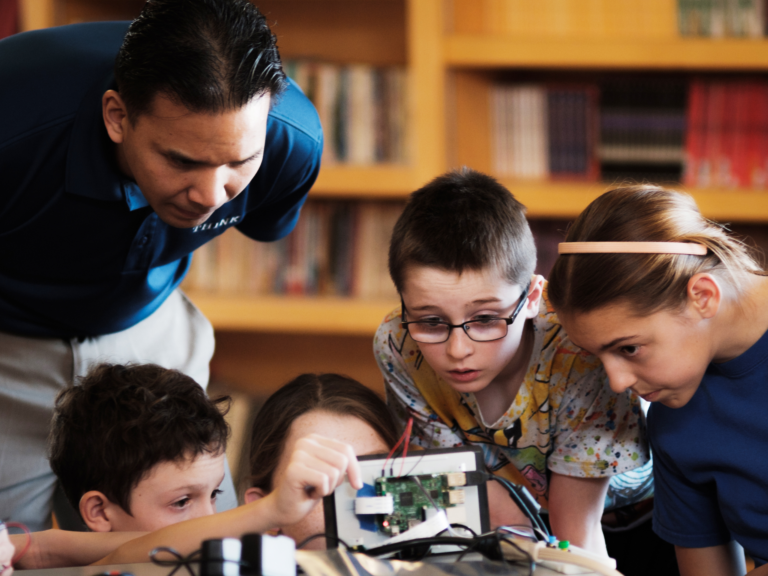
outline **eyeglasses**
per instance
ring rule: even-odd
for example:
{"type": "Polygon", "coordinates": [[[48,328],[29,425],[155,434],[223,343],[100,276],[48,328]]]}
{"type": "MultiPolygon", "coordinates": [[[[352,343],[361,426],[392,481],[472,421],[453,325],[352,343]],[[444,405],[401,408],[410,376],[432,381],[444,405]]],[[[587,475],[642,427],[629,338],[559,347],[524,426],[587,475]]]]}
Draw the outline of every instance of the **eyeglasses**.
{"type": "MultiPolygon", "coordinates": [[[[472,320],[460,324],[454,325],[446,322],[427,320],[401,322],[401,326],[406,329],[413,340],[420,343],[443,343],[449,339],[451,331],[455,328],[461,328],[470,339],[477,342],[486,342],[498,340],[504,338],[508,332],[508,326],[514,322],[522,310],[527,300],[529,289],[528,285],[524,290],[514,311],[509,318],[489,317],[472,320]]],[[[402,312],[404,316],[406,309],[401,297],[402,312]]]]}

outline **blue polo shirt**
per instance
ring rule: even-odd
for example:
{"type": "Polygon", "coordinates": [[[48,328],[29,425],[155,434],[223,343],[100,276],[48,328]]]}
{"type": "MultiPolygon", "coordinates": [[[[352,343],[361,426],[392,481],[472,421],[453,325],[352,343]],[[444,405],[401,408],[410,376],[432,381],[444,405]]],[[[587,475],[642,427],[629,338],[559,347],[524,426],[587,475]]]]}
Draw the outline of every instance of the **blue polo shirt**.
{"type": "Polygon", "coordinates": [[[718,364],[710,364],[697,391],[685,406],[674,409],[655,403],[649,408],[648,431],[654,461],[655,498],[653,528],[662,538],[678,546],[696,548],[721,545],[733,540],[738,541],[759,566],[768,560],[768,438],[768,332],[736,359],[718,364]]]}
{"type": "Polygon", "coordinates": [[[316,110],[293,83],[275,102],[269,115],[264,160],[256,176],[241,194],[217,210],[205,224],[192,229],[178,229],[163,223],[149,206],[137,184],[119,173],[102,118],[101,95],[115,86],[112,68],[129,23],[82,24],[25,33],[0,41],[0,330],[27,336],[61,337],[92,336],[124,330],[152,314],[179,284],[189,268],[191,252],[232,226],[256,241],[274,241],[292,231],[306,196],[318,174],[322,149],[322,133],[316,110]]]}

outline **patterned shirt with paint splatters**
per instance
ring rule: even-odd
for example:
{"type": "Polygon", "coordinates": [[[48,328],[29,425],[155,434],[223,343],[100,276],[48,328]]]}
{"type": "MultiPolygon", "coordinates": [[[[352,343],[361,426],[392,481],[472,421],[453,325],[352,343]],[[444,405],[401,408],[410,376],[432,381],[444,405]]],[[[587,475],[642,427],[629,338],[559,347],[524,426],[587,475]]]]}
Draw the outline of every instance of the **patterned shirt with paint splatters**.
{"type": "Polygon", "coordinates": [[[548,471],[575,477],[612,477],[606,507],[627,505],[653,494],[644,415],[637,398],[629,393],[615,394],[609,389],[605,371],[597,358],[581,350],[569,340],[548,301],[545,290],[538,315],[533,321],[535,343],[524,381],[513,403],[496,422],[484,422],[473,393],[459,393],[439,377],[424,359],[415,343],[401,327],[400,309],[393,310],[384,320],[375,335],[374,352],[385,381],[388,402],[402,424],[414,417],[415,442],[423,447],[448,447],[471,443],[482,447],[489,471],[527,487],[543,507],[548,508],[548,471]]]}

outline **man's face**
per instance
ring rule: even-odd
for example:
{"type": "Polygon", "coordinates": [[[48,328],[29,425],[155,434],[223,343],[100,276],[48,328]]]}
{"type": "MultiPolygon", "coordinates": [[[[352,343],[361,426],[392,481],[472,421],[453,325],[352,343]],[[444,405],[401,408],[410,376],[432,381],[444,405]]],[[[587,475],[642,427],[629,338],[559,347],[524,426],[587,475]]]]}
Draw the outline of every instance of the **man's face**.
{"type": "Polygon", "coordinates": [[[135,180],[149,204],[164,222],[177,228],[189,228],[202,224],[221,206],[234,198],[247,186],[258,170],[263,159],[270,100],[269,94],[256,97],[240,109],[213,114],[193,112],[160,93],[147,113],[140,114],[132,124],[126,115],[121,117],[109,116],[105,108],[105,119],[110,136],[117,145],[118,163],[122,173],[135,180]]]}
{"type": "Polygon", "coordinates": [[[216,498],[219,493],[219,487],[224,478],[224,454],[209,454],[203,453],[193,459],[187,458],[177,462],[171,461],[162,462],[153,467],[148,476],[142,479],[131,493],[130,502],[131,515],[115,505],[110,515],[111,531],[153,531],[182,521],[214,514],[216,510],[216,498]]]}

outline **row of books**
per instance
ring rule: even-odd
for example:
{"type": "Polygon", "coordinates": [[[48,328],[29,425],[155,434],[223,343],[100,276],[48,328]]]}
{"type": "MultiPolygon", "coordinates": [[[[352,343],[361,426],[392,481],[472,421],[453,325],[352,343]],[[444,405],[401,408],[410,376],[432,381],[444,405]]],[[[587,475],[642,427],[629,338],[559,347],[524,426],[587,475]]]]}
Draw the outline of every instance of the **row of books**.
{"type": "Polygon", "coordinates": [[[255,242],[234,229],[230,229],[194,253],[191,267],[184,284],[185,290],[211,292],[221,294],[268,294],[345,296],[369,299],[396,299],[396,292],[388,274],[387,253],[393,227],[402,210],[402,202],[309,201],[303,208],[296,229],[282,240],[270,243],[255,242]]]}
{"type": "Polygon", "coordinates": [[[705,187],[709,186],[740,187],[763,189],[768,187],[768,82],[763,80],[748,81],[694,81],[690,88],[690,104],[688,110],[688,127],[686,145],[687,160],[684,180],[687,185],[705,187]]]}
{"type": "Polygon", "coordinates": [[[493,160],[495,172],[500,175],[521,178],[567,177],[572,178],[594,179],[598,172],[595,152],[597,141],[597,90],[592,86],[565,87],[523,84],[519,85],[498,85],[492,89],[493,160]]]}
{"type": "Polygon", "coordinates": [[[678,21],[680,34],[684,36],[725,37],[738,37],[759,38],[766,35],[766,0],[678,0],[678,21]]]}
{"type": "Polygon", "coordinates": [[[287,60],[284,66],[285,71],[301,88],[317,109],[324,132],[325,142],[323,158],[324,164],[344,163],[360,165],[368,165],[376,163],[405,163],[408,157],[406,129],[407,123],[407,89],[406,72],[403,67],[377,67],[361,64],[345,66],[308,60],[287,60]]]}
{"type": "Polygon", "coordinates": [[[607,181],[628,180],[660,182],[680,181],[685,154],[686,112],[688,88],[688,80],[672,77],[622,76],[613,76],[600,84],[600,141],[598,149],[602,179],[607,181]]]}
{"type": "Polygon", "coordinates": [[[601,85],[568,86],[535,84],[497,85],[492,90],[493,161],[496,175],[516,178],[596,180],[600,177],[610,180],[622,179],[679,180],[684,156],[686,118],[685,113],[687,86],[683,81],[636,78],[609,81],[601,85]]]}

